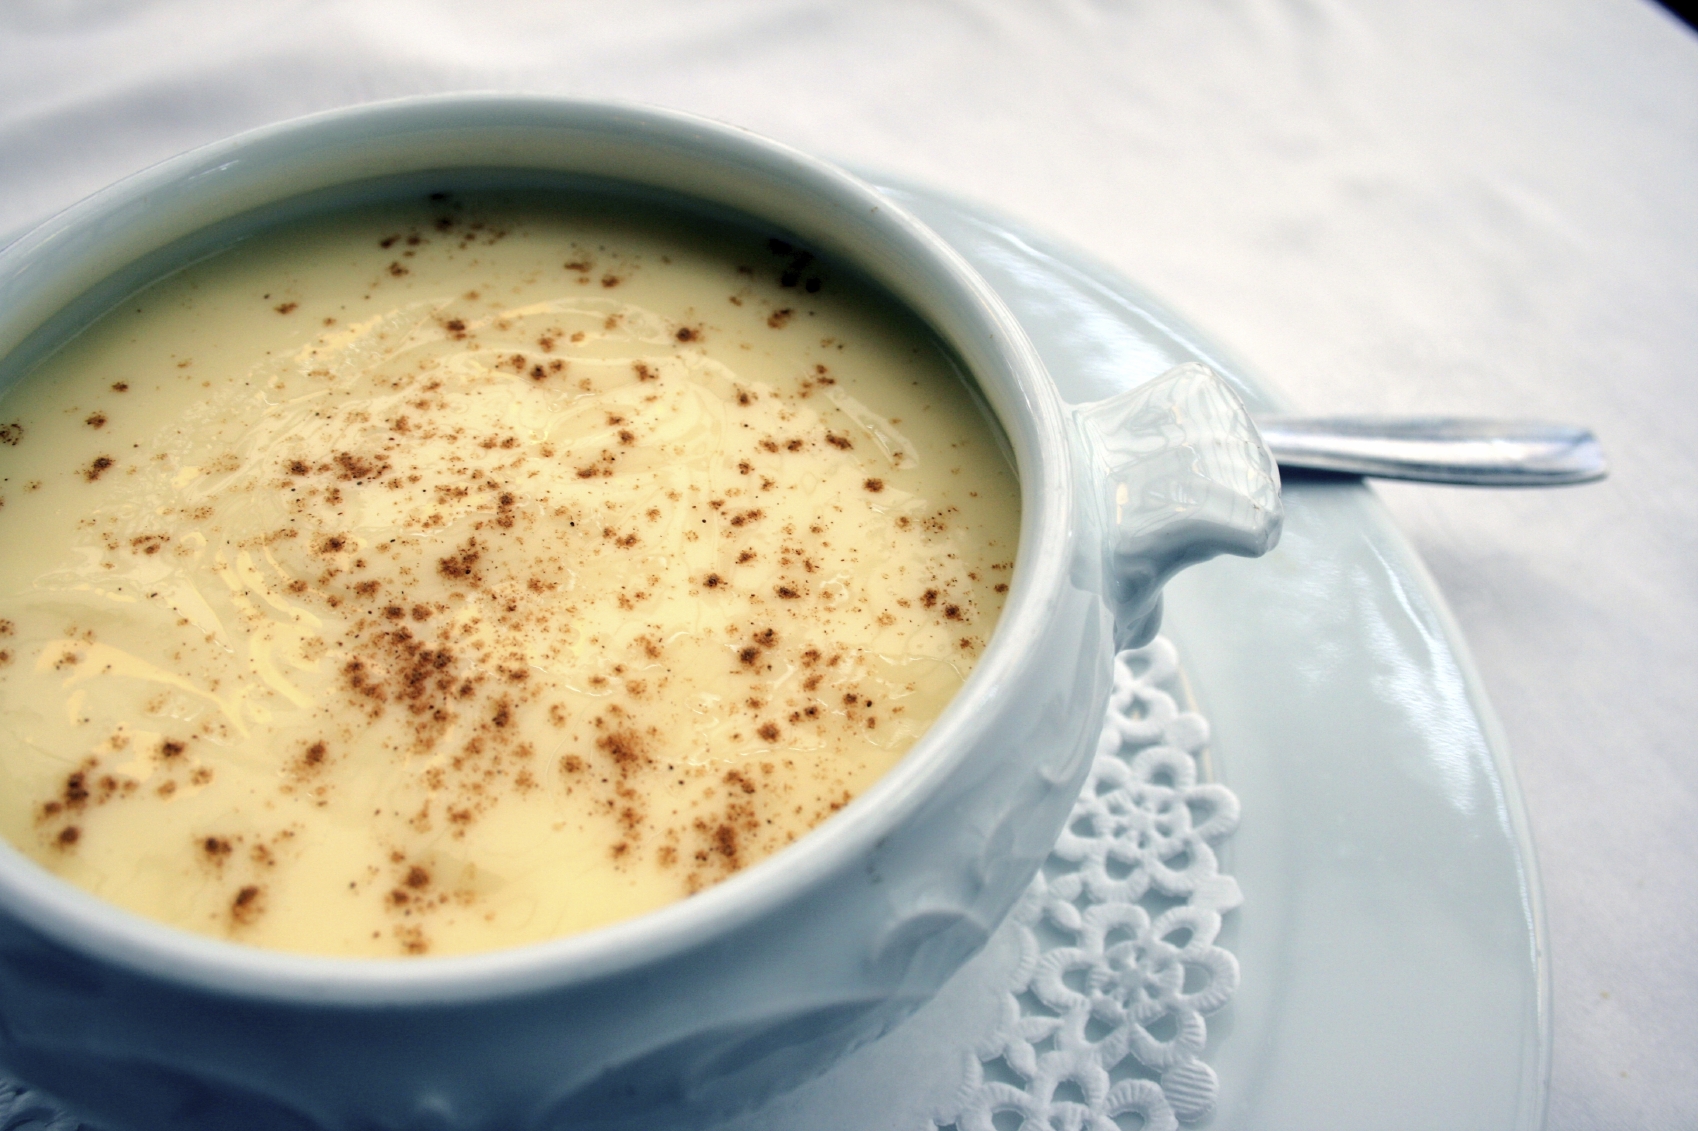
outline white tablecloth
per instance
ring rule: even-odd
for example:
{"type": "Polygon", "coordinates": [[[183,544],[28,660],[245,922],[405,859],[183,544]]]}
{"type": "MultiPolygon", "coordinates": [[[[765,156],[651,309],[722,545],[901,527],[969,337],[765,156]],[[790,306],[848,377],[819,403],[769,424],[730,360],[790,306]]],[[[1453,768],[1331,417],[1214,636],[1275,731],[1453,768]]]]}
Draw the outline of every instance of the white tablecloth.
{"type": "Polygon", "coordinates": [[[938,186],[1054,233],[1124,271],[1282,386],[1305,410],[1520,415],[1589,422],[1607,443],[1615,473],[1602,485],[1539,494],[1396,486],[1382,493],[1438,578],[1468,636],[1512,743],[1543,872],[1555,972],[1551,1128],[1671,1127],[1698,1124],[1698,766],[1688,717],[1698,693],[1698,37],[1643,0],[1211,0],[1012,0],[659,2],[230,4],[209,0],[15,0],[0,7],[0,232],[14,231],[142,165],[248,127],[340,104],[423,92],[488,88],[612,97],[687,109],[731,121],[845,162],[938,186]]]}

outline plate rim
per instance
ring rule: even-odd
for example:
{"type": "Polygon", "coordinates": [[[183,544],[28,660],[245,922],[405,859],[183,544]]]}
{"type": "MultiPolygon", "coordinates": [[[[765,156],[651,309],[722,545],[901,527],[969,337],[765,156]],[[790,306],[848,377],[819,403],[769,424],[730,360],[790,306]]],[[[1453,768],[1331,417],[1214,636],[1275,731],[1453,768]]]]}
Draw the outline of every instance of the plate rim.
{"type": "MultiPolygon", "coordinates": [[[[1444,644],[1455,663],[1501,790],[1529,933],[1533,1020],[1523,1039],[1525,1053],[1517,1107],[1522,1131],[1535,1131],[1546,1124],[1552,1066],[1552,978],[1547,917],[1536,848],[1508,741],[1460,625],[1429,569],[1369,482],[1356,478],[1357,500],[1364,510],[1388,572],[1421,599],[1438,624],[1444,644]]],[[[851,166],[853,172],[926,220],[924,205],[941,206],[994,235],[1017,240],[1038,256],[1090,283],[1103,298],[1153,320],[1226,377],[1257,412],[1292,412],[1296,404],[1274,383],[1180,313],[1113,266],[1087,250],[984,204],[889,171],[851,166]]],[[[1019,303],[1008,302],[1020,318],[1019,303]]]]}

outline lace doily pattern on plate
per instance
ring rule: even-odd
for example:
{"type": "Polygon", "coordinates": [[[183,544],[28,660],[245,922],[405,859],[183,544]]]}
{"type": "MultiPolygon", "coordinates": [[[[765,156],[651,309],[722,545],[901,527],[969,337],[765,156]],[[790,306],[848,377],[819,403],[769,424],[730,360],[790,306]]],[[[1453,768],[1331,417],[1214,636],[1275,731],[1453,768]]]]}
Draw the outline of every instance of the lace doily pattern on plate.
{"type": "Polygon", "coordinates": [[[1202,1059],[1207,1034],[1205,1016],[1223,1007],[1238,986],[1239,970],[1233,955],[1215,944],[1224,914],[1242,902],[1237,883],[1219,870],[1215,849],[1238,826],[1239,802],[1224,786],[1199,781],[1199,758],[1208,740],[1207,722],[1175,700],[1178,669],[1174,646],[1160,638],[1118,657],[1107,721],[1092,769],[1063,834],[1011,918],[1021,954],[1001,1002],[1001,1022],[974,1048],[955,1104],[933,1115],[933,1125],[965,1131],[1118,1131],[1134,1115],[1148,1131],[1168,1131],[1211,1112],[1217,1088],[1216,1075],[1202,1059]]]}

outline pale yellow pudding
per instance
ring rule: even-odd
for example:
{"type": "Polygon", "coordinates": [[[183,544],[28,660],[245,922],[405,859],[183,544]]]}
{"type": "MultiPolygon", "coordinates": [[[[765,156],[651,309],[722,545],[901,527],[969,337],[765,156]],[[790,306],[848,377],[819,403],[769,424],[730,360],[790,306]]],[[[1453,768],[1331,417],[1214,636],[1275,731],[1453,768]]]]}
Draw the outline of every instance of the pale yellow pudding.
{"type": "Polygon", "coordinates": [[[173,925],[261,946],[338,955],[444,954],[515,945],[615,922],[689,895],[797,839],[889,769],[944,708],[984,647],[1003,604],[1019,525],[1017,485],[996,430],[927,330],[893,304],[788,246],[687,217],[514,195],[379,206],[267,232],[161,282],[112,311],[0,400],[0,833],[57,874],[113,902],[173,925]]]}

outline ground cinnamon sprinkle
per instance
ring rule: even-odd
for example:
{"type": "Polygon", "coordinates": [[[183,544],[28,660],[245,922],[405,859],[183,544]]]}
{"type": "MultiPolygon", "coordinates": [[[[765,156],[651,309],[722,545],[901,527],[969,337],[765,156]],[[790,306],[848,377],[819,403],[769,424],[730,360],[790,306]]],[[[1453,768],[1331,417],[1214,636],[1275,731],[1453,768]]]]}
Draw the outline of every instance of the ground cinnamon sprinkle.
{"type": "Polygon", "coordinates": [[[256,921],[263,913],[264,907],[263,898],[263,889],[256,885],[249,884],[243,886],[237,891],[230,904],[230,918],[236,925],[246,925],[256,921]]]}
{"type": "MultiPolygon", "coordinates": [[[[135,439],[130,414],[86,408],[130,386],[98,368],[69,426],[87,447],[60,459],[57,478],[82,492],[90,559],[158,622],[115,644],[32,624],[28,657],[54,641],[50,670],[96,693],[131,653],[186,679],[130,706],[124,729],[99,716],[100,750],[34,795],[30,834],[42,854],[70,870],[114,851],[104,814],[118,804],[203,815],[173,825],[172,837],[208,894],[195,927],[270,946],[308,918],[358,920],[358,953],[431,954],[470,948],[479,930],[500,941],[522,915],[590,924],[596,909],[561,896],[573,868],[594,869],[596,890],[638,909],[698,891],[775,852],[842,808],[916,738],[969,671],[1000,606],[987,578],[1018,523],[988,504],[963,515],[965,444],[981,443],[984,466],[1002,466],[965,393],[923,397],[909,385],[954,380],[942,352],[897,382],[904,425],[877,415],[887,393],[866,375],[872,354],[832,319],[841,286],[812,253],[784,241],[697,263],[702,299],[665,306],[657,296],[683,253],[660,255],[616,221],[563,240],[536,234],[555,221],[446,194],[407,217],[376,211],[357,239],[323,239],[350,265],[351,288],[334,293],[305,273],[290,273],[286,294],[230,296],[272,335],[269,359],[232,380],[214,373],[214,349],[177,345],[159,365],[199,414],[154,451],[135,439]],[[118,490],[151,495],[145,520],[113,520],[118,490]],[[325,859],[330,830],[356,830],[370,851],[325,859]],[[261,714],[278,722],[262,770],[252,745],[261,714]],[[299,875],[324,873],[307,916],[299,875]]],[[[6,664],[25,644],[8,636],[0,661],[0,697],[25,664],[6,664]]],[[[20,447],[34,416],[0,427],[0,452],[20,447]]],[[[188,275],[200,302],[223,301],[209,275],[188,275]]],[[[154,371],[130,359],[127,372],[153,390],[154,371]]],[[[879,347],[909,366],[913,348],[879,347]]]]}

